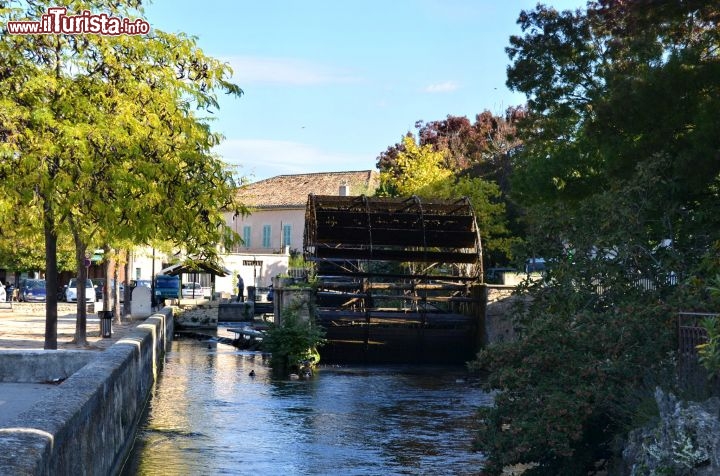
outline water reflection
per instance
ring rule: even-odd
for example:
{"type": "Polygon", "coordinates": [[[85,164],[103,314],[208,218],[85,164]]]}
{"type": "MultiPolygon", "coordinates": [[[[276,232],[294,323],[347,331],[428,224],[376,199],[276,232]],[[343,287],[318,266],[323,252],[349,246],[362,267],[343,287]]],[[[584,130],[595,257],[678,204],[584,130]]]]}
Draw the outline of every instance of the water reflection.
{"type": "Polygon", "coordinates": [[[210,474],[297,475],[458,474],[479,474],[483,456],[470,451],[475,408],[491,403],[491,398],[480,390],[476,383],[465,381],[465,369],[456,367],[321,367],[312,379],[295,381],[272,379],[267,358],[258,353],[239,351],[229,346],[189,340],[175,341],[149,406],[147,418],[139,432],[135,447],[123,475],[206,475],[210,474]]]}

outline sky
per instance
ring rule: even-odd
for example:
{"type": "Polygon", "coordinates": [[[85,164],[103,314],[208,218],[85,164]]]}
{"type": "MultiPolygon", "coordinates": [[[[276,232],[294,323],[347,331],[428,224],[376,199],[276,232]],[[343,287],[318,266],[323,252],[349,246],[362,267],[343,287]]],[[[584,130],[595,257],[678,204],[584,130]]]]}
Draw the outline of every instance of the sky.
{"type": "MultiPolygon", "coordinates": [[[[255,0],[156,0],[145,9],[144,17],[154,29],[191,34],[205,53],[230,64],[234,71],[232,79],[245,93],[240,97],[220,95],[220,109],[213,114],[212,128],[226,137],[216,152],[242,176],[252,181],[288,174],[375,169],[378,155],[399,141],[408,131],[415,132],[415,122],[441,120],[450,115],[473,118],[484,110],[500,115],[509,107],[525,103],[524,95],[509,91],[505,84],[509,60],[505,51],[511,35],[521,33],[516,21],[521,10],[534,8],[537,0],[255,0]]],[[[550,0],[546,3],[560,10],[584,7],[586,0],[550,0]]]]}

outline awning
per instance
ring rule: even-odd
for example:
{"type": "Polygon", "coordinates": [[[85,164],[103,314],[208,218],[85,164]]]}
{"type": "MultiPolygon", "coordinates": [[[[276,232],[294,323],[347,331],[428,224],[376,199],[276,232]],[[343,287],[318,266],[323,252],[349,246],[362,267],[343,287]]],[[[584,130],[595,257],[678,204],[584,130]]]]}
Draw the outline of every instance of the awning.
{"type": "Polygon", "coordinates": [[[207,262],[186,261],[185,262],[172,265],[160,270],[159,274],[163,274],[167,275],[176,276],[181,274],[185,274],[203,272],[219,276],[227,276],[233,273],[223,266],[207,262]]]}

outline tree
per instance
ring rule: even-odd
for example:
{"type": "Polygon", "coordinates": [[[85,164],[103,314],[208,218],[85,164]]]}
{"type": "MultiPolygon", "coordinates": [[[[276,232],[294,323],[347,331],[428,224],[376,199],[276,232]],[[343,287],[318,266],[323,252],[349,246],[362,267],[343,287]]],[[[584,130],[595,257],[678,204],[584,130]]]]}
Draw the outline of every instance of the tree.
{"type": "Polygon", "coordinates": [[[494,407],[484,410],[485,432],[479,436],[480,447],[489,456],[488,473],[497,475],[504,466],[522,462],[538,463],[529,474],[576,474],[587,471],[597,460],[612,456],[613,440],[643,420],[642,403],[652,399],[653,384],[672,385],[667,357],[674,349],[673,308],[690,303],[689,292],[708,277],[708,262],[720,242],[720,223],[717,218],[720,141],[716,111],[720,103],[718,19],[720,7],[716,2],[667,2],[663,4],[606,0],[589,3],[587,10],[559,12],[542,4],[518,17],[525,35],[512,37],[507,51],[513,63],[508,70],[508,85],[528,96],[528,112],[517,128],[523,144],[516,157],[511,190],[527,209],[528,253],[549,258],[552,266],[544,282],[528,288],[533,304],[515,314],[518,341],[490,347],[479,356],[478,365],[491,371],[490,386],[500,391],[494,407]]]}
{"type": "MultiPolygon", "coordinates": [[[[37,216],[37,211],[32,209],[28,210],[23,206],[10,202],[7,197],[0,202],[0,268],[18,271],[45,271],[44,249],[43,245],[41,224],[32,218],[37,216]]],[[[69,240],[59,243],[58,254],[58,269],[65,271],[70,271],[74,269],[73,249],[69,240]]]]}
{"type": "Polygon", "coordinates": [[[418,146],[413,137],[405,136],[402,142],[402,148],[397,155],[393,171],[381,171],[380,193],[390,196],[409,196],[414,194],[427,197],[444,187],[445,183],[452,177],[452,171],[445,166],[445,151],[434,151],[431,145],[418,146]]]}
{"type": "MultiPolygon", "coordinates": [[[[484,255],[485,260],[494,264],[507,262],[524,231],[517,221],[523,213],[512,198],[510,183],[514,157],[521,144],[515,133],[515,125],[526,115],[523,107],[511,107],[501,116],[494,115],[486,110],[476,116],[474,124],[467,117],[449,116],[443,120],[416,123],[419,147],[430,146],[432,151],[442,153],[442,169],[453,174],[457,183],[478,184],[479,193],[467,193],[478,197],[487,193],[493,209],[502,204],[502,219],[498,216],[490,221],[482,219],[482,233],[489,237],[484,255]]],[[[397,160],[407,152],[406,142],[408,138],[415,140],[409,131],[401,142],[389,148],[378,157],[377,164],[383,175],[396,181],[404,181],[403,174],[407,173],[397,160]]],[[[474,202],[476,206],[489,201],[486,199],[474,202]]],[[[488,218],[491,214],[483,211],[484,218],[488,218]]],[[[458,196],[458,191],[447,196],[458,196]]],[[[473,189],[465,187],[466,192],[473,189]]]]}
{"type": "MultiPolygon", "coordinates": [[[[56,245],[61,224],[69,228],[74,239],[80,283],[86,275],[82,262],[88,246],[126,242],[145,243],[154,240],[174,242],[192,254],[214,257],[217,244],[238,238],[224,223],[221,212],[228,210],[242,213],[244,209],[234,201],[234,183],[231,173],[209,151],[221,138],[210,130],[206,120],[194,112],[217,109],[216,90],[240,96],[242,90],[225,79],[230,73],[229,67],[203,54],[192,38],[155,31],[141,37],[86,35],[5,35],[0,44],[0,55],[7,67],[0,76],[0,90],[5,98],[0,107],[0,130],[6,131],[5,156],[0,174],[6,177],[20,204],[36,199],[41,207],[45,238],[48,293],[45,348],[56,348],[57,288],[56,245]]],[[[143,13],[139,1],[113,2],[100,0],[74,3],[76,10],[102,11],[115,17],[137,17],[143,13]]],[[[3,20],[39,18],[52,4],[44,1],[17,2],[18,8],[2,10],[3,20]]],[[[84,306],[78,305],[77,343],[85,343],[84,306]]]]}
{"type": "MultiPolygon", "coordinates": [[[[486,110],[476,116],[474,124],[466,117],[448,115],[446,119],[427,122],[417,121],[416,126],[419,146],[431,145],[434,151],[443,151],[445,168],[457,174],[464,173],[498,183],[506,196],[509,191],[509,175],[512,169],[512,154],[521,144],[515,135],[515,124],[526,115],[523,107],[512,107],[507,109],[504,116],[496,116],[486,110]]],[[[391,172],[398,175],[397,160],[398,154],[405,150],[404,138],[400,143],[390,147],[377,158],[377,166],[382,171],[391,172]]],[[[405,137],[413,137],[409,131],[405,137]]]]}

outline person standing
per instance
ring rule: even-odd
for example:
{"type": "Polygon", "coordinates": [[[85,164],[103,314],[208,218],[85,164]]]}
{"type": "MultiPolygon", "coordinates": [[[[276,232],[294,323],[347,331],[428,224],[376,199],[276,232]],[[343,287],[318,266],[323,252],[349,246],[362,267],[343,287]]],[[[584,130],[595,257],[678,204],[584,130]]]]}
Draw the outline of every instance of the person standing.
{"type": "Polygon", "coordinates": [[[237,275],[238,281],[238,293],[237,302],[244,302],[244,282],[240,274],[237,275]]]}

